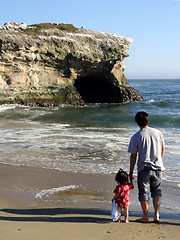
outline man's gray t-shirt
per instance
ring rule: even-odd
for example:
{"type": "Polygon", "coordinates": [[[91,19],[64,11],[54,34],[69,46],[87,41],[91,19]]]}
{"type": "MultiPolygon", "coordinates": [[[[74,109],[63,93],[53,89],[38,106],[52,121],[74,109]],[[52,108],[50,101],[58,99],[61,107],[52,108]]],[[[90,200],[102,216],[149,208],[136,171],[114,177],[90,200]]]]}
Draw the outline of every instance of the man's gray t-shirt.
{"type": "Polygon", "coordinates": [[[161,155],[162,151],[162,145],[164,145],[164,141],[162,133],[158,130],[153,128],[147,127],[145,127],[137,132],[137,133],[133,135],[129,144],[128,152],[136,154],[138,153],[138,158],[137,167],[138,171],[141,171],[145,166],[151,168],[155,170],[161,170],[163,171],[165,169],[163,164],[161,155]]]}

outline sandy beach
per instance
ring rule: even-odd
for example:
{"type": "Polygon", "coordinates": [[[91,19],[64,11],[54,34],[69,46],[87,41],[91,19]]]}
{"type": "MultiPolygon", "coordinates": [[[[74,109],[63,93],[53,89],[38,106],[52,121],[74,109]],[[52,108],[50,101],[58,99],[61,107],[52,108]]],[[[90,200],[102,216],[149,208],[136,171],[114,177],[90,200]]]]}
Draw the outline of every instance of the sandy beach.
{"type": "MultiPolygon", "coordinates": [[[[153,216],[151,211],[150,215],[150,224],[137,223],[135,220],[141,215],[140,208],[134,207],[131,203],[130,210],[129,224],[122,223],[114,223],[111,219],[110,214],[112,191],[114,187],[114,175],[109,174],[90,174],[63,172],[59,171],[21,166],[22,167],[0,164],[0,184],[1,188],[0,195],[0,235],[2,240],[11,239],[15,240],[19,239],[23,240],[28,239],[68,239],[78,239],[82,240],[101,239],[150,239],[178,239],[180,232],[180,220],[177,216],[165,212],[161,213],[161,223],[157,224],[153,223],[153,216]],[[65,186],[66,190],[62,191],[65,186]]],[[[134,191],[133,195],[137,194],[134,191]]]]}

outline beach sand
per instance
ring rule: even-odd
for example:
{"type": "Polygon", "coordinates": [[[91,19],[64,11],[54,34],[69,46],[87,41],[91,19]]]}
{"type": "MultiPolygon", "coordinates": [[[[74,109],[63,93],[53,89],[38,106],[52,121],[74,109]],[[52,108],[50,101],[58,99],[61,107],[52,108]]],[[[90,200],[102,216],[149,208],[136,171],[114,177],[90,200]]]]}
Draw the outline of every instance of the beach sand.
{"type": "MultiPolygon", "coordinates": [[[[29,239],[34,240],[52,240],[70,239],[77,240],[116,239],[136,240],[161,239],[178,239],[180,234],[180,220],[169,213],[162,213],[161,223],[157,224],[153,223],[153,216],[151,212],[150,217],[150,224],[137,223],[135,220],[141,216],[140,206],[138,210],[138,204],[134,209],[134,204],[130,205],[130,215],[128,224],[122,223],[116,223],[112,222],[110,214],[112,191],[115,185],[113,174],[90,174],[63,172],[56,170],[52,170],[20,166],[13,166],[0,164],[0,236],[2,240],[18,239],[23,240],[29,239]],[[64,186],[69,187],[68,191],[62,191],[64,186]],[[60,191],[55,190],[60,189],[60,191]],[[46,190],[46,192],[41,191],[46,190]]],[[[136,194],[135,190],[131,195],[133,199],[136,194]]]]}

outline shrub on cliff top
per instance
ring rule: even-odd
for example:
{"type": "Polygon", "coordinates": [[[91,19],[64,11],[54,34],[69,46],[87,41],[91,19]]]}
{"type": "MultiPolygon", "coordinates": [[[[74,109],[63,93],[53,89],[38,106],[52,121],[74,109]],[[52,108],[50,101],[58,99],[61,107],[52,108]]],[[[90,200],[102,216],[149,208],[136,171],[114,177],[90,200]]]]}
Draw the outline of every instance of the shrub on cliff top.
{"type": "Polygon", "coordinates": [[[51,23],[39,23],[41,24],[37,24],[29,25],[27,29],[23,30],[23,32],[28,33],[37,33],[41,31],[41,30],[50,29],[58,29],[63,31],[74,32],[75,32],[79,29],[73,26],[75,25],[70,24],[66,24],[62,23],[61,24],[51,23]]]}

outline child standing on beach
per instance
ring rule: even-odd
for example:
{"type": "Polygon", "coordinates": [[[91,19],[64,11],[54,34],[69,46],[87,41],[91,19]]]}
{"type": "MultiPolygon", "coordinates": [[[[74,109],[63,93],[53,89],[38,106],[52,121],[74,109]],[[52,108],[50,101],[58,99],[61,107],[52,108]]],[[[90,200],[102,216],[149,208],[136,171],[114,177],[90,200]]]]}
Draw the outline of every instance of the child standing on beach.
{"type": "Polygon", "coordinates": [[[128,223],[128,207],[130,203],[129,197],[129,193],[130,189],[133,189],[134,187],[132,183],[128,183],[128,174],[121,169],[120,169],[116,175],[115,180],[118,184],[115,189],[114,192],[115,194],[112,200],[113,201],[114,199],[117,204],[118,208],[118,209],[120,216],[118,220],[119,223],[120,221],[122,209],[124,210],[124,219],[125,223],[128,223]]]}

